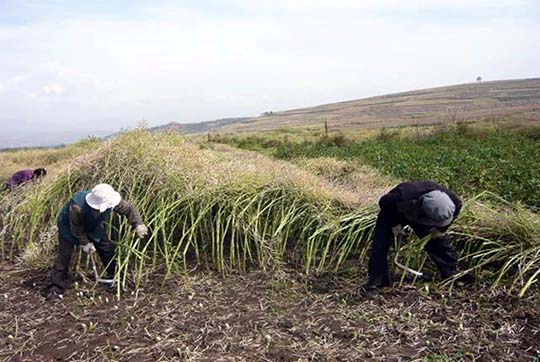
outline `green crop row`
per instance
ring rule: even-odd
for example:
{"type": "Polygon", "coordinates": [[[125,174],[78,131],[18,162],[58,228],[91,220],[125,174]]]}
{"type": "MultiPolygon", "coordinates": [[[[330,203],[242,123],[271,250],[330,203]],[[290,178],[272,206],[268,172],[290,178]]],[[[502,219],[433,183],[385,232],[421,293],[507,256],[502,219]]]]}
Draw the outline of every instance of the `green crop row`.
{"type": "Polygon", "coordinates": [[[359,142],[345,141],[341,138],[297,143],[285,141],[280,143],[275,139],[267,143],[261,135],[258,139],[252,137],[248,140],[231,140],[231,144],[243,148],[258,150],[265,148],[277,158],[286,159],[326,157],[333,157],[339,159],[357,159],[378,169],[385,174],[404,180],[431,179],[449,186],[461,195],[470,196],[486,191],[495,193],[510,201],[519,201],[536,208],[540,207],[540,149],[538,133],[536,130],[521,131],[494,130],[478,132],[459,132],[455,131],[439,132],[419,137],[401,137],[391,131],[381,131],[378,137],[359,142]]]}

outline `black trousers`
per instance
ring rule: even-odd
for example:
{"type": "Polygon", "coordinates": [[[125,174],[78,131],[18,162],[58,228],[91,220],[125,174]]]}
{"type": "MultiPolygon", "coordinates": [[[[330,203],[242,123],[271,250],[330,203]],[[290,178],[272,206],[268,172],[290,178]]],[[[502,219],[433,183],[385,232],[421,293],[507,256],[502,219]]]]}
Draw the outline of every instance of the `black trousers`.
{"type": "MultiPolygon", "coordinates": [[[[371,249],[368,271],[369,279],[368,283],[377,286],[390,286],[391,280],[387,257],[390,246],[394,238],[392,228],[400,223],[395,217],[387,212],[380,210],[376,224],[371,249]]],[[[447,236],[443,235],[439,237],[433,238],[426,244],[424,249],[429,255],[441,274],[442,278],[448,278],[456,273],[457,263],[457,258],[455,250],[450,244],[447,236]]],[[[429,234],[431,227],[422,226],[422,225],[409,224],[415,233],[419,238],[423,238],[429,234]]]]}
{"type": "MultiPolygon", "coordinates": [[[[59,235],[59,248],[58,253],[50,272],[47,284],[48,290],[55,289],[60,293],[62,293],[71,285],[71,280],[69,277],[69,270],[72,256],[75,245],[71,241],[66,239],[59,235]]],[[[106,267],[108,276],[112,277],[114,275],[116,268],[116,262],[115,258],[116,244],[110,240],[106,234],[100,242],[95,242],[94,245],[99,256],[102,262],[106,267]]]]}

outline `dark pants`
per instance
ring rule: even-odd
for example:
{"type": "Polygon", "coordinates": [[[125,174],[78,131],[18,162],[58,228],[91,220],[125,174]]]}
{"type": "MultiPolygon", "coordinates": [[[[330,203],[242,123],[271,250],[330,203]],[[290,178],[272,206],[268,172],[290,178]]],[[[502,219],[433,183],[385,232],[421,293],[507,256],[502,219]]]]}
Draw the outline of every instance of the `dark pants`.
{"type": "MultiPolygon", "coordinates": [[[[377,286],[390,286],[391,280],[387,257],[390,246],[394,238],[392,227],[400,223],[390,214],[380,210],[377,220],[374,233],[374,238],[372,242],[370,259],[368,269],[369,279],[368,283],[377,286]]],[[[447,278],[456,273],[457,263],[457,259],[455,251],[450,244],[446,235],[442,235],[428,241],[424,248],[440,272],[443,278],[447,278]]],[[[420,238],[425,238],[430,232],[431,227],[419,225],[409,224],[415,233],[420,238]]]]}
{"type": "MultiPolygon", "coordinates": [[[[69,271],[71,259],[75,245],[71,241],[66,239],[59,235],[59,247],[58,254],[51,269],[47,286],[50,290],[54,288],[60,293],[62,293],[70,286],[71,282],[69,275],[69,271]]],[[[116,244],[110,240],[106,234],[100,242],[95,242],[94,245],[99,256],[102,262],[106,267],[108,277],[112,277],[114,275],[116,268],[116,263],[115,256],[116,244]]]]}

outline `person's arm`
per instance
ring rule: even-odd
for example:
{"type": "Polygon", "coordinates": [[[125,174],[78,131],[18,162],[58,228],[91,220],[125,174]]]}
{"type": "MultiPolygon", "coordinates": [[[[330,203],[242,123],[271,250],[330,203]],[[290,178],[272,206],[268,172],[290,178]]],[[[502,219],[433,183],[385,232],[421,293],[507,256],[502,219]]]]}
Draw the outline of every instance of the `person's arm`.
{"type": "Polygon", "coordinates": [[[395,210],[396,206],[396,203],[399,201],[400,197],[398,193],[395,189],[393,189],[386,194],[381,197],[379,201],[379,206],[381,210],[388,211],[397,211],[395,210]]]}
{"type": "Polygon", "coordinates": [[[140,225],[144,225],[142,218],[138,209],[128,201],[123,199],[113,210],[115,212],[127,218],[132,227],[135,228],[140,225]]]}
{"type": "Polygon", "coordinates": [[[72,234],[76,237],[79,242],[81,246],[83,246],[91,242],[84,229],[84,224],[81,218],[81,210],[79,206],[73,203],[70,207],[69,212],[69,217],[70,227],[72,234]]]}
{"type": "Polygon", "coordinates": [[[12,178],[10,178],[6,181],[5,185],[7,189],[8,188],[10,190],[12,190],[14,186],[13,187],[13,182],[12,178]]]}
{"type": "Polygon", "coordinates": [[[7,180],[6,185],[10,190],[13,190],[18,184],[18,178],[17,174],[14,174],[7,180]]]}

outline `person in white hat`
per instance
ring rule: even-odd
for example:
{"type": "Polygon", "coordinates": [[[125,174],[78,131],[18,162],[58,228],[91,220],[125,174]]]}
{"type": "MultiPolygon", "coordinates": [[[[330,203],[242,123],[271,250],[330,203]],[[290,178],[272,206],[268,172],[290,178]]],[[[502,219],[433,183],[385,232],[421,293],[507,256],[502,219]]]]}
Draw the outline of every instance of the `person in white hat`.
{"type": "Polygon", "coordinates": [[[81,191],[75,194],[62,210],[58,219],[59,243],[59,251],[49,275],[47,300],[57,300],[69,286],[70,282],[68,274],[72,253],[77,244],[87,253],[97,252],[106,267],[109,279],[114,276],[116,265],[114,258],[116,244],[108,239],[104,223],[108,220],[112,211],[126,217],[140,238],[145,238],[149,231],[142,221],[139,211],[108,184],[99,184],[91,190],[81,191]]]}

